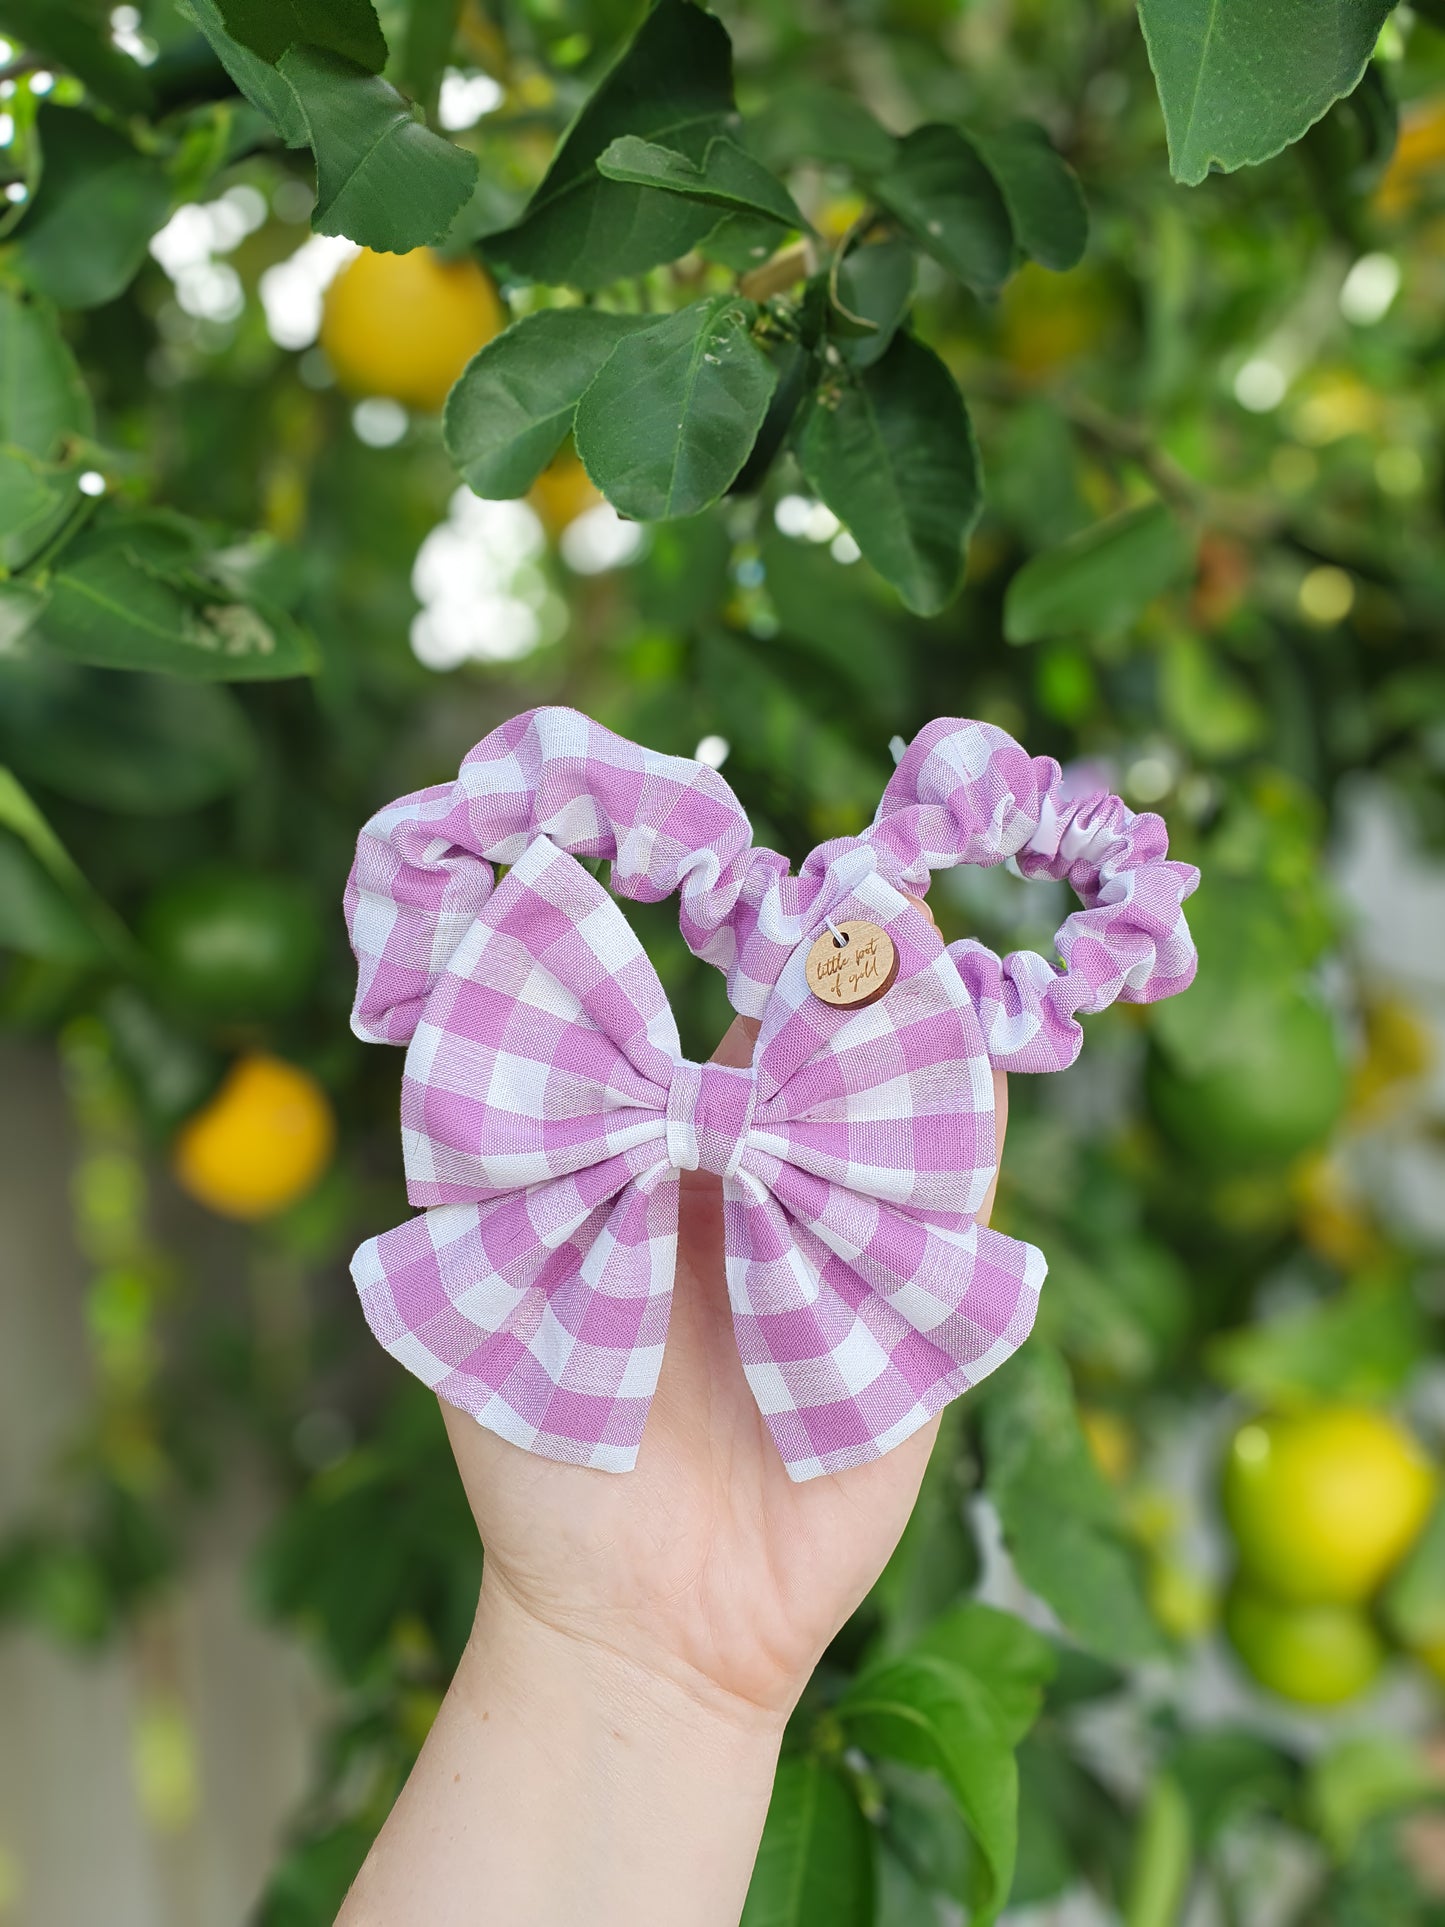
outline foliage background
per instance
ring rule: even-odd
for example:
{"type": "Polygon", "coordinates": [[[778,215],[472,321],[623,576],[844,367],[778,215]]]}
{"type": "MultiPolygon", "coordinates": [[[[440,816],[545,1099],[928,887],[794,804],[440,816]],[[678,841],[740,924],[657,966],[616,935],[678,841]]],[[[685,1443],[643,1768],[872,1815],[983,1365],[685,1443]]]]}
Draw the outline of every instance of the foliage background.
{"type": "MultiPolygon", "coordinates": [[[[1202,867],[1200,986],[1176,1007],[1096,1018],[1075,1073],[1017,1081],[999,1221],[1045,1246],[1052,1266],[1037,1338],[988,1390],[954,1409],[914,1530],[801,1708],[779,1792],[780,1821],[823,1785],[816,1855],[857,1870],[842,1900],[759,1919],[947,1920],[1009,1875],[1018,1773],[1016,1909],[1074,1895],[1136,1927],[1178,1919],[1366,1923],[1440,1920],[1439,1838],[1428,1833],[1439,1687],[1402,1655],[1372,1697],[1334,1717],[1287,1712],[1236,1669],[1215,1626],[1230,1554],[1212,1500],[1221,1440],[1245,1410],[1303,1395],[1382,1399],[1440,1443],[1440,1094],[1428,1071],[1436,960],[1371,948],[1330,881],[1324,857],[1364,806],[1428,854],[1444,833],[1439,446],[1445,44],[1427,9],[1344,8],[1368,70],[1302,66],[1283,3],[1235,23],[1265,79],[1243,123],[1228,87],[1217,127],[1169,119],[1178,173],[1264,162],[1190,187],[1171,180],[1161,108],[1133,7],[1027,0],[849,0],[726,6],[745,113],[821,81],[864,100],[886,126],[1032,115],[1078,172],[1091,210],[1088,253],[1066,274],[1031,265],[980,296],[923,259],[914,321],[967,397],[987,479],[963,594],[936,616],[908,614],[783,458],[758,491],[633,539],[605,508],[566,535],[557,503],[481,507],[458,483],[434,418],[339,392],[306,318],[345,245],[309,238],[311,160],[276,143],[168,0],[115,11],[5,0],[4,147],[16,188],[0,286],[52,299],[97,412],[72,420],[60,474],[14,457],[0,473],[9,532],[94,474],[106,513],[181,510],[199,530],[140,574],[186,603],[198,572],[270,627],[271,647],[229,681],[170,680],[34,631],[26,574],[0,584],[0,1006],[7,1027],[57,1050],[81,1147],[73,1191],[95,1399],[0,1551],[0,1606],[70,1645],[155,1647],[205,1516],[241,1465],[262,1465],[272,1513],[252,1552],[257,1607],[311,1644],[336,1687],[311,1795],[276,1854],[257,1917],[289,1926],[328,1920],[420,1741],[467,1630],[481,1564],[432,1405],[370,1346],[344,1271],[353,1244],[404,1213],[394,1135],[398,1062],[348,1036],[349,964],[337,909],[357,825],[384,800],[445,775],[494,723],[537,701],[569,701],[655,748],[689,755],[710,737],[763,842],[792,854],[866,822],[890,766],[888,741],[940,713],[984,716],[1064,761],[1094,761],[1202,867]],[[329,949],[306,1006],[269,1026],[198,1026],[149,989],[128,935],[154,888],[186,864],[217,856],[302,881],[329,949]],[[222,1238],[170,1190],[165,1143],[232,1053],[261,1045],[311,1069],[343,1120],[341,1152],[318,1190],[281,1219],[222,1238]],[[861,1669],[917,1668],[929,1642],[995,1697],[934,1711],[984,1775],[910,1761],[850,1709],[861,1669]],[[1314,1075],[1276,1042],[1302,996],[1326,999],[1352,1093],[1326,1144],[1271,1139],[1275,1087],[1314,1075]],[[44,204],[44,115],[83,102],[132,150],[79,155],[80,201],[44,204]],[[1213,1064],[1229,1096],[1181,1118],[1168,1082],[1213,1064]],[[136,74],[164,77],[172,105],[126,94],[136,74]],[[111,244],[139,208],[140,247],[111,244]]],[[[478,156],[474,234],[515,218],[571,111],[636,19],[612,0],[448,6],[379,6],[399,82],[432,103],[447,71],[455,147],[478,156]]],[[[158,1834],[184,1834],[207,1799],[165,1670],[140,1712],[138,1787],[158,1834]]],[[[1000,872],[941,877],[933,898],[947,933],[1046,947],[1063,903],[1000,872]]],[[[686,955],[668,905],[635,915],[697,1054],[724,1022],[720,983],[686,955]]],[[[809,163],[789,179],[826,240],[863,210],[846,170],[809,163]]],[[[1190,8],[1154,0],[1143,10],[1164,93],[1190,8]]],[[[672,309],[691,287],[665,267],[628,283],[619,304],[672,309]]],[[[398,220],[390,179],[331,226],[398,220]]],[[[25,1914],[25,1868],[12,1849],[5,1876],[25,1914]]]]}

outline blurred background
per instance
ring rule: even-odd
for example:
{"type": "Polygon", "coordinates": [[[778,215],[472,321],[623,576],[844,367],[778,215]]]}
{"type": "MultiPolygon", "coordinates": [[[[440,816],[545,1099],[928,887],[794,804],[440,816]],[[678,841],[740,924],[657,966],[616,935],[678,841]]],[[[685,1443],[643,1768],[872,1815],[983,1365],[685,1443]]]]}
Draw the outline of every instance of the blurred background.
{"type": "MultiPolygon", "coordinates": [[[[26,226],[38,114],[154,72],[189,102],[146,244],[118,273],[49,281],[57,334],[35,346],[27,306],[7,309],[8,441],[47,368],[93,399],[67,426],[84,496],[181,511],[219,529],[296,674],[236,682],[182,679],[27,650],[20,592],[0,589],[0,1920],[22,1927],[324,1927],[423,1740],[468,1629],[482,1562],[432,1400],[374,1347],[345,1270],[355,1244],[406,1215],[396,1130],[400,1056],[355,1042],[340,897],[360,822],[396,794],[442,779],[494,724],[537,702],[573,703],[629,737],[721,768],[765,843],[792,857],[869,821],[899,737],[941,713],[985,718],[1157,811],[1206,882],[1189,909],[1203,961],[1186,998],[1092,1018],[1074,1071],[1015,1080],[997,1224],[1042,1245],[1052,1264],[1035,1339],[994,1382],[950,1411],[915,1527],[799,1709],[796,1746],[827,1751],[829,1707],[870,1657],[972,1599],[1032,1628],[1048,1659],[1016,1733],[1018,1851],[1005,1919],[1015,1927],[1414,1927],[1445,1920],[1445,1530],[1435,1479],[1445,1435],[1445,689],[1440,421],[1445,320],[1445,40],[1426,6],[1391,13],[1361,85],[1274,160],[1191,187],[1171,181],[1160,105],[1133,7],[1118,0],[728,0],[743,113],[821,81],[860,97],[889,129],[978,114],[1034,116],[1080,176],[1092,221],[1084,259],[1062,274],[1031,263],[985,300],[922,262],[915,325],[958,378],[980,441],[986,496],[961,596],[937,617],[910,615],[785,455],[756,491],[655,529],[619,519],[565,448],[523,500],[485,502],[459,484],[437,410],[462,365],[526,298],[489,279],[474,248],[380,256],[311,230],[312,163],[256,133],[192,24],[172,5],[0,4],[0,171],[10,207],[0,289],[45,247],[26,226]],[[1009,585],[1042,554],[1074,558],[1063,590],[1004,628],[1009,585]],[[1161,501],[1190,538],[1184,564],[1150,551],[1150,520],[1110,518],[1161,501]]],[[[480,158],[481,233],[521,209],[569,116],[637,18],[623,0],[473,0],[434,10],[433,123],[480,158]]],[[[926,1776],[833,1749],[868,1830],[859,1921],[962,1922],[971,1832],[926,1776]]],[[[945,933],[1050,950],[1065,893],[997,869],[940,875],[930,898],[945,933]]],[[[727,1021],[720,978],[689,958],[668,905],[627,908],[662,973],[691,1053],[706,1055],[727,1021]]],[[[837,240],[864,209],[846,171],[815,163],[789,178],[821,236],[837,240]]],[[[638,299],[672,306],[678,270],[656,269],[638,299]]],[[[394,47],[415,27],[397,0],[378,9],[394,47]]],[[[103,201],[74,260],[105,254],[103,201]]]]}

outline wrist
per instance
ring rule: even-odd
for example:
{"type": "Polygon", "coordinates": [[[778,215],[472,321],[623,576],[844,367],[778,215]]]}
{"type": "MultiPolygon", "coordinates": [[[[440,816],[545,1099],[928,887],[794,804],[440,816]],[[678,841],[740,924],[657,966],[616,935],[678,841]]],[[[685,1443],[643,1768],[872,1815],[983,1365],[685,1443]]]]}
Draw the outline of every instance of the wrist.
{"type": "Polygon", "coordinates": [[[756,1702],[732,1692],[673,1653],[653,1647],[626,1629],[614,1637],[601,1627],[577,1625],[561,1615],[544,1617],[523,1603],[491,1569],[484,1579],[473,1629],[455,1684],[468,1699],[502,1698],[540,1712],[548,1699],[564,1700],[576,1713],[586,1711],[658,1736],[684,1736],[738,1757],[755,1754],[771,1774],[786,1721],[786,1711],[756,1702]]]}

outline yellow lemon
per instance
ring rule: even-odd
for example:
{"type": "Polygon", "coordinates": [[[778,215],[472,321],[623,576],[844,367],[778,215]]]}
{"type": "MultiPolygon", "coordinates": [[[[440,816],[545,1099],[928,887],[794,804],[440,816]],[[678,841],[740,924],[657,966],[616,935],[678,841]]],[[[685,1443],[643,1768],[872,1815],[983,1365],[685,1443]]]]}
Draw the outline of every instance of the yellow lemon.
{"type": "Polygon", "coordinates": [[[180,1129],[173,1146],[173,1169],[178,1182],[193,1198],[221,1216],[249,1222],[283,1211],[311,1190],[330,1162],[335,1142],[335,1117],[325,1092],[308,1072],[272,1056],[253,1053],[237,1060],[215,1096],[180,1129]]]}
{"type": "Polygon", "coordinates": [[[1253,1419],[1239,1428],[1230,1444],[1224,1474],[1224,1506],[1247,1578],[1283,1603],[1359,1603],[1371,1595],[1415,1539],[1430,1509],[1436,1485],[1435,1471],[1412,1435],[1387,1415],[1359,1406],[1334,1405],[1301,1412],[1253,1419]]]}
{"type": "Polygon", "coordinates": [[[385,396],[421,411],[437,411],[471,357],[506,326],[507,314],[489,278],[473,258],[444,259],[432,250],[421,247],[405,254],[362,252],[339,273],[326,293],[320,341],[343,389],[356,396],[385,396]]]}
{"type": "Polygon", "coordinates": [[[1365,1614],[1357,1608],[1338,1604],[1287,1606],[1242,1583],[1232,1590],[1225,1607],[1225,1627],[1233,1647],[1257,1681],[1281,1696],[1303,1704],[1322,1706],[1339,1704],[1358,1695],[1373,1682],[1384,1660],[1384,1645],[1365,1614]]]}
{"type": "Polygon", "coordinates": [[[528,496],[551,539],[556,540],[570,523],[583,513],[599,505],[604,498],[589,477],[575,452],[568,446],[538,476],[528,496]]]}

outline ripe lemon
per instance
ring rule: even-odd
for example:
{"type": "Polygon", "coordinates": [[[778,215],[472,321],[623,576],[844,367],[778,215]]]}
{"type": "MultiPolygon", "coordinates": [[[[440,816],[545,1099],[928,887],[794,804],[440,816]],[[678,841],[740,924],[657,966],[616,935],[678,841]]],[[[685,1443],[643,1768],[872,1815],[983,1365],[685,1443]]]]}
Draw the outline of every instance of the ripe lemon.
{"type": "Polygon", "coordinates": [[[420,248],[405,254],[362,252],[336,276],[325,296],[320,341],[343,389],[354,395],[388,397],[418,410],[437,411],[470,358],[505,327],[508,317],[492,284],[477,262],[468,256],[448,261],[430,249],[420,248]]]}
{"type": "Polygon", "coordinates": [[[572,521],[588,510],[599,505],[605,499],[588,476],[580,460],[570,448],[566,448],[543,470],[533,485],[528,498],[541,520],[550,538],[556,541],[572,521]]]}
{"type": "Polygon", "coordinates": [[[1408,1548],[1425,1522],[1435,1491],[1435,1472],[1411,1434],[1388,1416],[1363,1407],[1336,1405],[1298,1413],[1253,1419],[1238,1429],[1228,1451],[1223,1484],[1224,1507],[1247,1579],[1284,1603],[1357,1603],[1369,1597],[1408,1548]]]}
{"type": "Polygon", "coordinates": [[[1366,1615],[1357,1608],[1342,1604],[1284,1605],[1245,1584],[1237,1584],[1225,1604],[1225,1627],[1232,1645],[1256,1680],[1279,1695],[1300,1703],[1317,1706],[1334,1705],[1355,1697],[1373,1682],[1383,1662],[1385,1647],[1366,1615]]]}
{"type": "Polygon", "coordinates": [[[173,1169],[178,1182],[191,1196],[221,1216],[244,1221],[260,1220],[283,1210],[310,1191],[330,1162],[335,1140],[335,1118],[325,1092],[308,1072],[274,1057],[252,1053],[237,1060],[214,1097],[180,1129],[173,1146],[173,1169]]]}

